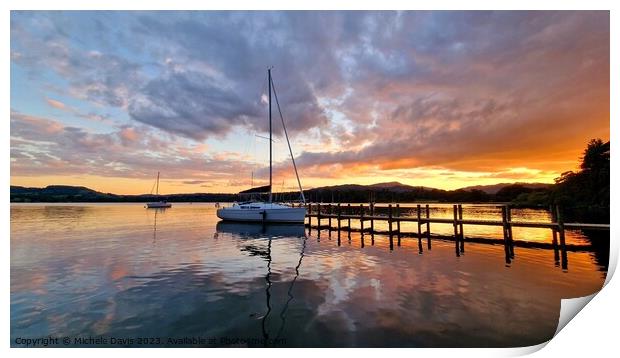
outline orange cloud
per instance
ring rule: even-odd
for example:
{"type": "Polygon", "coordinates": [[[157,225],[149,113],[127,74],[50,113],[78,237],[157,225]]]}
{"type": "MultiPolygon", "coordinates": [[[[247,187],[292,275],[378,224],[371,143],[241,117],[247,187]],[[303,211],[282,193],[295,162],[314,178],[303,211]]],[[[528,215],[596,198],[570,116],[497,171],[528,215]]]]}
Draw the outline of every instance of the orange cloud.
{"type": "Polygon", "coordinates": [[[46,98],[46,102],[52,107],[57,108],[55,109],[60,109],[64,110],[66,107],[67,106],[63,103],[59,101],[52,99],[46,98]]]}

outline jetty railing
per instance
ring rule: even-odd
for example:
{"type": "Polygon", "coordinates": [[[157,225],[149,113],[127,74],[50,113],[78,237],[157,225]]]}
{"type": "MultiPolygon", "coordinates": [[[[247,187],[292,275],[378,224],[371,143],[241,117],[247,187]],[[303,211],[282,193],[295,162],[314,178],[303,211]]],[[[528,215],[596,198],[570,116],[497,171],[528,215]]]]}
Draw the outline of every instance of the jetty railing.
{"type": "MultiPolygon", "coordinates": [[[[501,220],[463,219],[463,204],[442,204],[444,209],[446,205],[452,205],[453,218],[434,218],[430,216],[431,208],[429,204],[415,204],[416,216],[401,216],[401,209],[400,204],[387,204],[387,215],[376,215],[376,203],[363,204],[353,206],[349,203],[345,206],[338,203],[307,203],[307,215],[308,221],[306,225],[310,231],[314,228],[319,230],[328,229],[331,236],[331,230],[337,230],[340,241],[340,231],[346,231],[350,240],[352,231],[360,232],[363,238],[364,233],[370,233],[374,245],[374,234],[387,234],[390,239],[390,249],[393,249],[393,237],[397,236],[397,246],[401,245],[401,236],[418,237],[418,247],[421,254],[423,248],[422,239],[426,238],[428,250],[432,249],[431,236],[441,239],[453,240],[455,244],[455,252],[457,256],[464,253],[465,247],[464,225],[477,225],[498,226],[502,228],[503,238],[500,242],[504,245],[506,261],[508,265],[514,257],[514,246],[546,248],[554,249],[557,260],[561,251],[562,267],[567,266],[567,250],[576,251],[580,247],[573,245],[566,245],[565,230],[570,229],[595,230],[610,230],[610,224],[580,223],[568,223],[564,222],[559,205],[550,208],[552,218],[551,222],[515,221],[512,218],[511,206],[507,204],[489,204],[501,209],[501,220]],[[540,228],[552,230],[552,243],[524,241],[514,241],[512,227],[540,228]],[[431,223],[452,224],[454,232],[453,236],[441,235],[431,235],[431,223]],[[401,222],[417,222],[417,232],[401,232],[401,222]],[[375,221],[387,222],[388,232],[375,230],[375,221]],[[352,228],[350,220],[358,220],[360,224],[360,229],[352,228]],[[332,219],[337,221],[336,228],[332,224],[332,219]],[[342,221],[347,221],[347,226],[342,227],[342,221]],[[364,226],[365,222],[370,222],[369,228],[364,226]],[[327,220],[327,225],[322,225],[322,220],[327,220]],[[317,224],[312,224],[314,218],[317,224]]],[[[500,243],[497,239],[475,238],[467,238],[468,242],[490,243],[495,244],[500,243]]]]}

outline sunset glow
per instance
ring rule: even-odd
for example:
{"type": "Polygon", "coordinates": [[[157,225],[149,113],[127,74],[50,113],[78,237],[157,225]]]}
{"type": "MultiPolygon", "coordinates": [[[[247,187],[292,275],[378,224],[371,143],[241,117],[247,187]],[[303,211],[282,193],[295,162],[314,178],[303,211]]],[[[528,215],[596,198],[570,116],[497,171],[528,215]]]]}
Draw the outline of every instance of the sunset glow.
{"type": "MultiPolygon", "coordinates": [[[[45,12],[11,11],[11,185],[42,187],[53,184],[76,185],[119,194],[138,194],[151,192],[157,172],[161,172],[161,193],[235,192],[268,182],[268,118],[266,68],[273,66],[273,76],[304,188],[343,184],[367,184],[396,181],[410,185],[449,189],[506,182],[551,182],[563,172],[577,168],[580,155],[591,138],[609,140],[610,100],[609,11],[426,12],[45,12]]],[[[279,118],[274,116],[274,191],[295,190],[297,186],[279,118]]]]}

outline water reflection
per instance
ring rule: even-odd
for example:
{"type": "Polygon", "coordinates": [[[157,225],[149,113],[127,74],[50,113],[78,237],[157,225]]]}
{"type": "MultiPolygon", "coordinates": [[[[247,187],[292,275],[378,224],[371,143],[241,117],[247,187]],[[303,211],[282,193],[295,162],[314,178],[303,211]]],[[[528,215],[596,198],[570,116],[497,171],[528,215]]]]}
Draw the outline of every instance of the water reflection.
{"type": "Polygon", "coordinates": [[[162,214],[165,213],[166,209],[167,208],[152,208],[148,211],[152,211],[154,212],[153,225],[153,243],[155,243],[157,238],[157,218],[158,214],[162,214]]]}
{"type": "Polygon", "coordinates": [[[306,245],[307,237],[305,233],[305,228],[303,224],[274,224],[242,223],[219,221],[216,226],[218,240],[221,233],[237,235],[243,238],[255,238],[259,237],[267,241],[266,249],[262,249],[258,246],[250,245],[243,246],[240,251],[249,253],[252,256],[257,256],[262,258],[267,262],[265,279],[266,313],[262,316],[261,323],[263,339],[263,347],[274,346],[274,342],[279,342],[286,323],[286,313],[291,302],[294,298],[293,292],[293,288],[300,273],[300,269],[306,245]],[[295,268],[295,275],[291,281],[287,293],[288,298],[279,315],[281,323],[274,340],[270,338],[267,321],[272,311],[271,297],[271,291],[272,283],[271,278],[272,250],[272,240],[279,238],[296,238],[303,237],[303,242],[298,262],[295,268]]]}
{"type": "Polygon", "coordinates": [[[244,237],[270,237],[274,238],[283,237],[306,237],[305,228],[303,224],[283,224],[268,223],[264,224],[256,223],[228,222],[224,221],[219,221],[216,225],[216,230],[218,233],[225,233],[237,235],[244,237]]]}
{"type": "MultiPolygon", "coordinates": [[[[513,346],[537,344],[551,337],[556,329],[561,299],[587,295],[601,288],[606,271],[592,253],[569,251],[570,270],[565,272],[554,265],[554,251],[517,247],[511,267],[505,267],[503,246],[467,243],[466,253],[455,258],[454,243],[437,240],[422,256],[420,241],[406,237],[390,251],[388,235],[372,235],[374,245],[361,246],[361,234],[351,233],[351,244],[338,245],[336,240],[317,240],[316,233],[306,236],[302,225],[252,225],[219,223],[212,205],[178,205],[171,211],[146,213],[140,205],[90,205],[87,210],[64,208],[52,215],[41,206],[11,206],[11,345],[16,337],[73,336],[101,335],[123,337],[157,336],[163,339],[198,336],[216,339],[205,346],[370,347],[392,347],[513,346]],[[238,342],[232,338],[249,338],[253,340],[238,342]]],[[[178,346],[164,341],[160,346],[178,346]]]]}
{"type": "Polygon", "coordinates": [[[610,250],[610,231],[594,230],[581,230],[581,233],[586,237],[589,242],[594,253],[596,262],[601,266],[607,269],[609,264],[610,250]]]}

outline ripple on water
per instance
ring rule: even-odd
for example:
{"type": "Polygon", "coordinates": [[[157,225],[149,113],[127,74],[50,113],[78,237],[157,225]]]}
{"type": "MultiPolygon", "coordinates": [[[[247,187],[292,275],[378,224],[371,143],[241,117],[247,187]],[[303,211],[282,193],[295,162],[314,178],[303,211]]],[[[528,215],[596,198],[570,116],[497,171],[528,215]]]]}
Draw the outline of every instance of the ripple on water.
{"type": "MultiPolygon", "coordinates": [[[[507,346],[536,344],[551,337],[555,331],[561,298],[582,296],[600,289],[607,270],[597,262],[598,256],[583,252],[568,252],[568,270],[556,266],[552,250],[516,248],[514,261],[506,268],[503,246],[466,243],[464,255],[456,259],[453,243],[435,240],[430,252],[424,240],[421,254],[416,239],[404,238],[390,250],[389,238],[382,235],[366,236],[342,234],[338,245],[337,233],[305,236],[303,227],[230,225],[218,224],[213,206],[176,204],[173,209],[157,212],[130,205],[88,205],[47,208],[43,206],[13,206],[11,212],[11,336],[34,337],[49,335],[89,334],[122,337],[150,336],[177,337],[188,335],[227,337],[286,338],[286,346],[507,346]]],[[[522,220],[546,220],[544,213],[525,211],[512,214],[522,220]]],[[[487,209],[472,208],[465,211],[466,215],[483,217],[495,214],[487,209]]],[[[518,231],[521,237],[532,234],[534,239],[550,239],[527,231],[518,231]]],[[[433,211],[433,216],[449,215],[449,210],[433,211]]],[[[466,235],[485,232],[465,228],[466,235]]]]}

